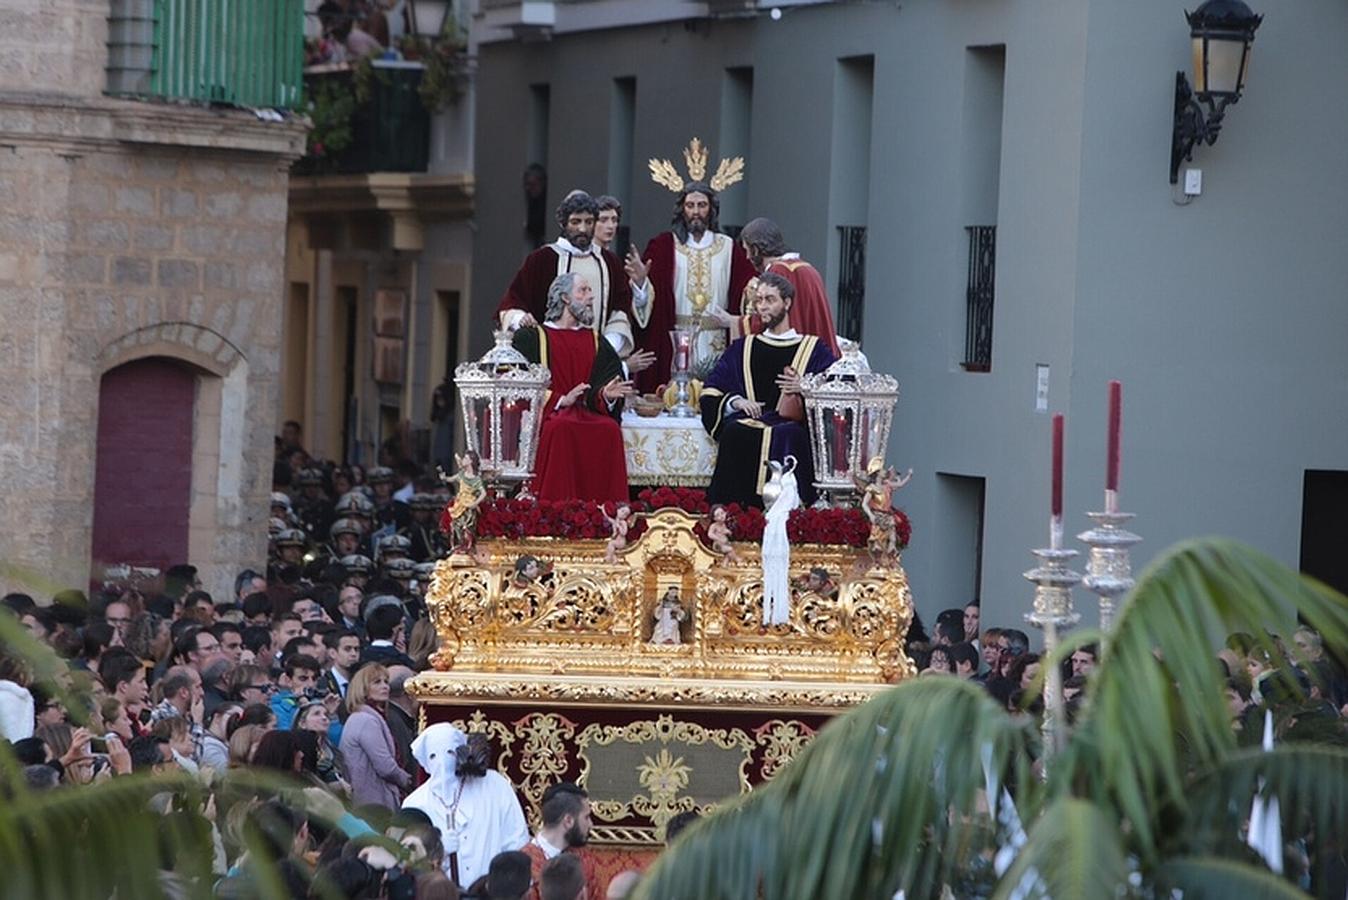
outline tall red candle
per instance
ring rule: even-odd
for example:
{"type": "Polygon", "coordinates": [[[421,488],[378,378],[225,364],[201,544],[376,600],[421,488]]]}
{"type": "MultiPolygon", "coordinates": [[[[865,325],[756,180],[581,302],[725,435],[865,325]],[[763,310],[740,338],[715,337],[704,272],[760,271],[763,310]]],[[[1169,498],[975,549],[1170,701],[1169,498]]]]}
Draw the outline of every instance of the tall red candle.
{"type": "Polygon", "coordinates": [[[1118,491],[1120,458],[1121,394],[1121,383],[1117,380],[1111,380],[1108,385],[1108,417],[1107,470],[1106,489],[1110,491],[1118,491]]]}
{"type": "Polygon", "coordinates": [[[1052,488],[1051,513],[1054,518],[1061,518],[1063,510],[1063,444],[1064,418],[1062,414],[1055,414],[1052,421],[1053,425],[1052,450],[1052,488]]]}

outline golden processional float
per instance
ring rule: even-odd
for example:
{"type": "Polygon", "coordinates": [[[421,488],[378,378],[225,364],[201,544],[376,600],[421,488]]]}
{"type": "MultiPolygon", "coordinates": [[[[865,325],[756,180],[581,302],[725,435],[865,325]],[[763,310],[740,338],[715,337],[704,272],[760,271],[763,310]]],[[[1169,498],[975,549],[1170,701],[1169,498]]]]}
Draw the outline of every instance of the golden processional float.
{"type": "MultiPolygon", "coordinates": [[[[699,488],[709,481],[716,450],[697,419],[673,413],[653,398],[641,399],[622,421],[627,467],[636,498],[628,505],[538,501],[527,495],[549,372],[516,352],[503,332],[485,357],[456,369],[469,448],[451,481],[459,493],[442,520],[456,550],[437,564],[426,598],[440,641],[431,669],[408,686],[422,705],[422,727],[444,721],[490,737],[498,768],[511,779],[535,828],[544,789],[561,780],[577,781],[591,796],[594,826],[589,842],[602,869],[642,868],[663,845],[665,824],[682,811],[704,812],[775,777],[830,719],[916,671],[902,649],[913,608],[899,553],[908,538],[908,521],[890,502],[901,481],[883,464],[897,392],[895,379],[871,371],[856,345],[844,341],[843,357],[825,372],[801,379],[821,503],[790,518],[789,599],[768,616],[761,545],[765,515],[758,509],[709,509],[699,488]]],[[[687,390],[670,392],[669,405],[687,405],[687,390]]]]}

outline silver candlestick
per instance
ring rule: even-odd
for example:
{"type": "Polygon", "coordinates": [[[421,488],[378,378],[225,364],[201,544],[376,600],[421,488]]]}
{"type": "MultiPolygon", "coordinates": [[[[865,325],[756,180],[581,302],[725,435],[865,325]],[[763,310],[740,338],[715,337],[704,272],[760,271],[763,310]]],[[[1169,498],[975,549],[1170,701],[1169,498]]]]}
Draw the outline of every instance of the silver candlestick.
{"type": "Polygon", "coordinates": [[[1068,562],[1079,554],[1075,550],[1063,549],[1061,517],[1055,517],[1051,526],[1051,546],[1030,551],[1041,561],[1038,567],[1024,573],[1024,577],[1036,585],[1032,611],[1025,615],[1026,621],[1044,632],[1044,654],[1042,666],[1045,672],[1043,735],[1043,777],[1047,777],[1050,760],[1061,748],[1064,736],[1062,717],[1064,704],[1061,674],[1058,666],[1049,662],[1057,647],[1059,628],[1074,626],[1080,617],[1073,607],[1071,591],[1081,580],[1081,575],[1067,568],[1068,562]]]}
{"type": "Polygon", "coordinates": [[[1136,583],[1131,574],[1130,548],[1141,541],[1141,537],[1121,527],[1135,516],[1131,514],[1117,511],[1117,492],[1106,491],[1106,512],[1087,512],[1086,516],[1096,523],[1095,527],[1078,535],[1078,539],[1089,546],[1087,573],[1081,582],[1085,588],[1099,596],[1100,630],[1107,632],[1112,628],[1117,599],[1127,594],[1136,583]]]}

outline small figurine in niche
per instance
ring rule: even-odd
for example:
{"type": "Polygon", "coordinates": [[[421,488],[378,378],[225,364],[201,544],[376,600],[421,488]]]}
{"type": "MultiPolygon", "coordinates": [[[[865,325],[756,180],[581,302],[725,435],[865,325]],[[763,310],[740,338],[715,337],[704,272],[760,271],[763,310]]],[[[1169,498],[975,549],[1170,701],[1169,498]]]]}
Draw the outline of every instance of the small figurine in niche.
{"type": "Polygon", "coordinates": [[[655,622],[651,639],[651,644],[676,645],[681,644],[680,626],[687,616],[679,597],[679,588],[670,586],[654,609],[653,616],[655,622]]]}
{"type": "Polygon", "coordinates": [[[871,531],[868,541],[868,548],[874,564],[878,566],[891,566],[897,561],[898,553],[894,512],[892,506],[893,495],[910,481],[912,476],[911,468],[904,476],[898,476],[894,467],[885,468],[883,458],[876,456],[869,461],[864,479],[856,479],[855,483],[862,492],[861,509],[871,524],[871,531]]]}
{"type": "Polygon", "coordinates": [[[721,556],[723,562],[735,562],[738,558],[730,539],[730,529],[728,512],[724,506],[718,505],[712,507],[710,513],[711,518],[706,527],[707,538],[712,547],[713,551],[721,556]]]}
{"type": "Polygon", "coordinates": [[[551,572],[551,567],[545,564],[533,555],[522,555],[516,560],[511,580],[511,585],[516,588],[523,589],[538,583],[551,572]]]}
{"type": "Polygon", "coordinates": [[[605,561],[611,564],[618,562],[618,552],[627,546],[627,537],[631,524],[631,508],[626,504],[620,504],[611,518],[601,506],[601,512],[612,529],[612,534],[606,545],[605,552],[605,561]]]}
{"type": "Polygon", "coordinates": [[[480,470],[480,457],[476,451],[469,450],[462,456],[454,456],[459,470],[452,476],[440,475],[445,484],[457,484],[457,491],[452,505],[447,512],[450,523],[451,553],[455,555],[474,555],[479,508],[486,497],[486,486],[480,470]]]}

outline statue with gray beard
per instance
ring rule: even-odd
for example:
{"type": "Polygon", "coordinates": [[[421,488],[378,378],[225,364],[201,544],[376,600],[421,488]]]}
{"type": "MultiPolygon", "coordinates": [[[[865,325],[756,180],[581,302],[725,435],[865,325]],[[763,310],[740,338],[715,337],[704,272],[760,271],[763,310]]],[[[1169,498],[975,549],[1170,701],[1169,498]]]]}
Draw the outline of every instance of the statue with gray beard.
{"type": "Polygon", "coordinates": [[[611,344],[593,331],[593,288],[582,274],[564,272],[553,280],[547,292],[545,322],[540,326],[522,328],[515,333],[514,346],[530,361],[548,366],[552,382],[545,400],[532,492],[541,499],[564,500],[627,501],[628,487],[620,419],[625,399],[635,393],[631,381],[625,379],[621,361],[611,344]]]}

